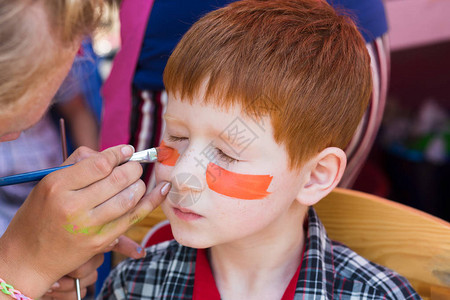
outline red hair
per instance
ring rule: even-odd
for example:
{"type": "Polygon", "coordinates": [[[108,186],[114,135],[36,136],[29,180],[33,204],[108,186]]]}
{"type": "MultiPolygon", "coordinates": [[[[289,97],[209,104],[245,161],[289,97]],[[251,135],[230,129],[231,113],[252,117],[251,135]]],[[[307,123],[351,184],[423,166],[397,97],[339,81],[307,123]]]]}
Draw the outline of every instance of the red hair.
{"type": "Polygon", "coordinates": [[[333,8],[325,2],[314,0],[290,0],[268,1],[248,0],[235,2],[223,8],[207,14],[192,26],[179,43],[168,61],[164,74],[164,83],[168,92],[192,101],[202,86],[206,83],[205,103],[215,101],[215,106],[228,107],[234,104],[240,104],[245,114],[255,117],[269,115],[274,129],[274,138],[276,142],[284,145],[289,156],[291,168],[298,168],[307,159],[329,146],[345,148],[352,137],[368,103],[372,88],[370,60],[363,38],[349,17],[337,14],[333,8]]]}

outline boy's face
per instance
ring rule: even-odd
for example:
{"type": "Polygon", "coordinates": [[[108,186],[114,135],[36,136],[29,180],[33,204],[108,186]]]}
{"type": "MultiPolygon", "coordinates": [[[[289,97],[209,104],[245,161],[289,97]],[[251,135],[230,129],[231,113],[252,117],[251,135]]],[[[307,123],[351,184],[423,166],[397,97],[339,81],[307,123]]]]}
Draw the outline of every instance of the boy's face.
{"type": "MultiPolygon", "coordinates": [[[[213,104],[205,105],[196,100],[191,104],[187,101],[182,102],[171,94],[165,116],[166,125],[163,137],[163,144],[175,150],[171,158],[156,165],[156,177],[158,182],[165,180],[172,182],[172,188],[162,207],[171,224],[174,235],[178,242],[184,245],[197,248],[203,248],[241,240],[246,242],[264,240],[286,228],[282,225],[290,221],[294,212],[298,212],[299,201],[294,201],[308,179],[301,170],[288,170],[288,157],[284,147],[274,141],[272,128],[269,117],[265,116],[258,120],[254,120],[242,113],[242,107],[233,107],[227,110],[219,108],[213,104]]],[[[201,91],[198,99],[204,99],[201,91]]],[[[295,213],[296,218],[304,217],[295,213]]]]}

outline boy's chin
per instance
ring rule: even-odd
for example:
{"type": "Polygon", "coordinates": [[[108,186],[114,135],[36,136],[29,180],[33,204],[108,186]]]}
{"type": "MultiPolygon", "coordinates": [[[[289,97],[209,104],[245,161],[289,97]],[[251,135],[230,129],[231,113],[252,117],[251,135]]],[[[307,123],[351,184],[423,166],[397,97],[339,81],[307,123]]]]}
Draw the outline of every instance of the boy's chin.
{"type": "Polygon", "coordinates": [[[209,248],[213,246],[214,244],[201,238],[202,237],[194,237],[193,235],[189,234],[177,232],[177,230],[173,228],[172,227],[172,232],[175,239],[178,243],[184,246],[192,248],[201,249],[209,248]]]}
{"type": "Polygon", "coordinates": [[[211,247],[211,245],[208,246],[204,244],[200,243],[193,243],[191,242],[181,241],[177,239],[175,239],[178,243],[186,247],[197,249],[206,249],[211,247]]]}

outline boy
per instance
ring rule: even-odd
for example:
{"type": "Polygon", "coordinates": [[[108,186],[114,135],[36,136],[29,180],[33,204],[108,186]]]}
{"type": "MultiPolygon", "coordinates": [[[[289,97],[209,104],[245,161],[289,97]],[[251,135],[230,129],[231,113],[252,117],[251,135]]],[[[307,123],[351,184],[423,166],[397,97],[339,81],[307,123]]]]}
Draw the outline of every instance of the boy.
{"type": "Polygon", "coordinates": [[[372,264],[342,245],[329,240],[312,207],[338,184],[345,168],[346,158],[343,149],[350,140],[365,109],[371,92],[370,59],[361,36],[348,18],[337,15],[327,3],[315,0],[249,1],[236,2],[209,14],[197,22],[183,38],[171,56],[165,69],[164,80],[169,96],[167,111],[164,116],[166,123],[162,146],[172,148],[172,156],[156,166],[157,181],[172,180],[172,189],[162,207],[170,222],[175,240],[148,247],[146,259],[124,262],[112,272],[101,293],[102,298],[189,299],[320,299],[342,298],[385,299],[420,299],[405,279],[382,267],[372,264]]]}

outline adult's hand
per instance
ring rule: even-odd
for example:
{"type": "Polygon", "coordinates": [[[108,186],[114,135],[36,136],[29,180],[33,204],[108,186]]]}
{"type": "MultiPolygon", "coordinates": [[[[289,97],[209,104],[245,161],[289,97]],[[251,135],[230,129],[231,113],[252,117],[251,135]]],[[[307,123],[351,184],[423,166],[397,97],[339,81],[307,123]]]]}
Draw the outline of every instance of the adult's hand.
{"type": "Polygon", "coordinates": [[[102,263],[104,259],[103,254],[97,254],[87,262],[81,266],[76,270],[70,273],[63,277],[53,284],[43,297],[39,298],[42,300],[71,300],[76,299],[76,287],[74,279],[78,277],[80,284],[81,298],[85,297],[87,293],[87,288],[95,283],[97,279],[98,275],[96,270],[102,263]]]}
{"type": "MultiPolygon", "coordinates": [[[[85,297],[87,292],[87,288],[95,283],[98,277],[97,269],[102,263],[104,258],[103,254],[98,254],[91,259],[76,270],[63,277],[53,284],[43,297],[39,298],[42,300],[63,300],[67,299],[70,300],[75,299],[76,291],[75,278],[79,278],[80,285],[81,297],[85,297]]],[[[114,251],[133,258],[141,258],[145,256],[145,250],[138,244],[131,239],[125,236],[121,236],[104,250],[105,252],[114,251]]]]}
{"type": "Polygon", "coordinates": [[[168,183],[162,183],[149,194],[142,198],[145,192],[145,184],[139,179],[143,170],[138,162],[127,162],[133,152],[132,147],[123,145],[110,148],[100,153],[83,147],[78,149],[67,160],[65,164],[75,163],[75,165],[49,174],[35,187],[12,221],[7,230],[0,240],[0,277],[28,296],[34,298],[42,295],[60,278],[79,267],[112,243],[133,224],[143,218],[161,202],[169,190],[168,183]]]}

